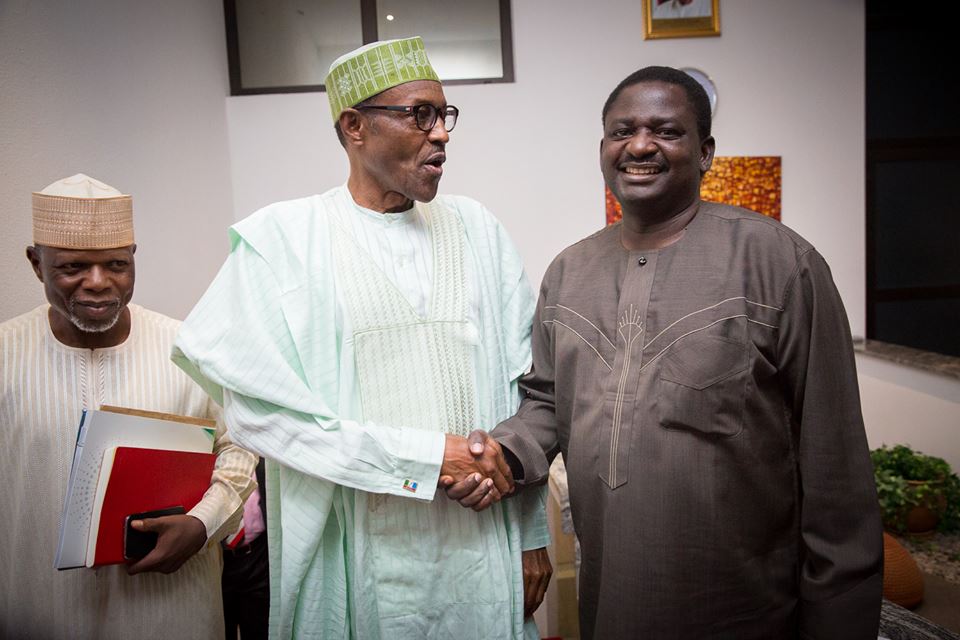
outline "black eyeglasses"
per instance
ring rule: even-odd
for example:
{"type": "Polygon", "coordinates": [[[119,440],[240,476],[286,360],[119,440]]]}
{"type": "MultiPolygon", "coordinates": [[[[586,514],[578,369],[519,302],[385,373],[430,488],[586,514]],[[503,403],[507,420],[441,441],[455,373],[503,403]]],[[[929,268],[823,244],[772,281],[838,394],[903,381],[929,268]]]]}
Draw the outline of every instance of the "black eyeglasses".
{"type": "Polygon", "coordinates": [[[457,107],[449,105],[441,109],[431,104],[421,104],[410,106],[366,105],[354,107],[358,109],[375,109],[408,113],[414,117],[417,127],[424,132],[428,132],[432,130],[441,114],[443,119],[443,127],[448,132],[453,130],[458,119],[459,111],[457,107]]]}

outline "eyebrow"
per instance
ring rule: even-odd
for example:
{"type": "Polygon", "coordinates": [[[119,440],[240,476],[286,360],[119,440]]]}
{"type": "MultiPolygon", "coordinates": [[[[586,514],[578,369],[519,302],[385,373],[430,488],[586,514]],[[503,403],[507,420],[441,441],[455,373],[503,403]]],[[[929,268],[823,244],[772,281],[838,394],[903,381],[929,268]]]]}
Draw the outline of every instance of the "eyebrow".
{"type": "MultiPolygon", "coordinates": [[[[687,130],[680,118],[674,117],[664,117],[654,116],[642,122],[642,126],[658,127],[668,125],[672,127],[687,130]]],[[[632,116],[624,116],[622,117],[608,118],[604,126],[619,125],[627,125],[636,126],[638,123],[638,119],[632,116]]]]}
{"type": "Polygon", "coordinates": [[[70,253],[62,253],[58,255],[52,260],[54,264],[64,264],[77,263],[88,264],[100,262],[111,262],[120,260],[129,261],[131,255],[124,253],[112,253],[96,257],[80,252],[72,252],[70,253]]]}

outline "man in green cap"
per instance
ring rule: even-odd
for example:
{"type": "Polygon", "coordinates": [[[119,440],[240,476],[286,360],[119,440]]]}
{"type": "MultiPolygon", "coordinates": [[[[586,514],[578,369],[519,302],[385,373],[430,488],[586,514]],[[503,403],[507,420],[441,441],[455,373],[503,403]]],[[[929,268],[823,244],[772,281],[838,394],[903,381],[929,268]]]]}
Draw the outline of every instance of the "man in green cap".
{"type": "Polygon", "coordinates": [[[419,37],[369,44],[334,61],[326,82],[335,129],[351,163],[348,182],[321,195],[270,205],[231,228],[231,256],[179,333],[173,359],[222,403],[230,435],[241,445],[265,457],[272,602],[270,627],[272,637],[377,638],[514,638],[538,636],[530,615],[541,599],[550,575],[543,491],[536,488],[482,510],[513,490],[513,480],[496,442],[471,449],[466,437],[475,428],[495,424],[513,414],[518,400],[517,380],[530,366],[530,326],[535,303],[518,256],[502,226],[482,205],[464,197],[436,196],[447,144],[459,112],[448,103],[419,37]],[[437,493],[437,486],[469,478],[481,479],[476,510],[465,510],[437,493]]]}

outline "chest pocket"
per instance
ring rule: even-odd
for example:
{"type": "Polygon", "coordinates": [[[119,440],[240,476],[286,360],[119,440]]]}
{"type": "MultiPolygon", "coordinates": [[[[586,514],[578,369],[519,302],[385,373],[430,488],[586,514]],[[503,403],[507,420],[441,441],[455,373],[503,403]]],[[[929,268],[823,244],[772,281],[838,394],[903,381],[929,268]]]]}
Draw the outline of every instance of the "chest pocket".
{"type": "Polygon", "coordinates": [[[745,395],[749,379],[749,346],[722,337],[706,335],[686,337],[669,349],[662,358],[659,375],[657,400],[660,426],[666,429],[688,431],[715,437],[733,437],[742,431],[745,395]]]}

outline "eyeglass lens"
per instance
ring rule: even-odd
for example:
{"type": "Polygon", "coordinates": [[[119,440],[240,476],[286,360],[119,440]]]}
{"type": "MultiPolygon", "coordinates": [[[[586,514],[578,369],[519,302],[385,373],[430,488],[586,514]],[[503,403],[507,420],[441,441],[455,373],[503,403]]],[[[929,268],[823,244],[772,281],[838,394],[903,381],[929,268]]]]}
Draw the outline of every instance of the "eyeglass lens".
{"type": "MultiPolygon", "coordinates": [[[[438,110],[434,105],[428,104],[417,105],[415,112],[416,121],[418,128],[424,131],[430,131],[435,125],[439,114],[438,110]]],[[[450,106],[446,106],[442,112],[444,129],[449,132],[453,129],[457,121],[458,115],[458,111],[456,107],[450,106]]]]}

